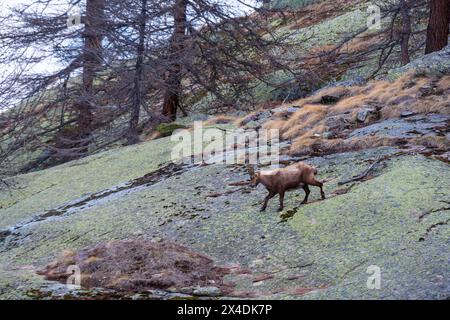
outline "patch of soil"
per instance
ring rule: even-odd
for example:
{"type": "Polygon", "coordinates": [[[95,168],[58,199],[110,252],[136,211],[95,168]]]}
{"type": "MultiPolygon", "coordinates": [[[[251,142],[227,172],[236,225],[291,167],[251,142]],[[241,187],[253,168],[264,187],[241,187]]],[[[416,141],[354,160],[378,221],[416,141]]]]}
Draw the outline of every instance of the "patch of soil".
{"type": "Polygon", "coordinates": [[[77,252],[69,251],[64,252],[57,260],[38,273],[45,276],[46,280],[58,281],[65,284],[71,274],[69,266],[78,266],[81,273],[81,288],[86,289],[101,288],[110,289],[122,292],[142,292],[150,290],[179,289],[193,287],[216,287],[224,294],[231,292],[231,284],[224,284],[223,277],[230,272],[230,268],[215,267],[214,261],[203,255],[191,251],[187,248],[177,244],[168,242],[153,242],[146,240],[122,240],[98,244],[81,250],[77,252]]]}

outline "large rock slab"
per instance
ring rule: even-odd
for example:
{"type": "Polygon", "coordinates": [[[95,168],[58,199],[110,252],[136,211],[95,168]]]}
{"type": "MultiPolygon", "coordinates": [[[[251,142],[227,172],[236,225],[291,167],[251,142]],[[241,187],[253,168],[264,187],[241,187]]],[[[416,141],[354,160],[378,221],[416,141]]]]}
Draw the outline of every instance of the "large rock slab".
{"type": "MultiPolygon", "coordinates": [[[[243,167],[214,165],[193,167],[161,180],[113,193],[60,215],[50,215],[20,227],[11,234],[4,234],[0,242],[0,298],[16,297],[29,298],[29,293],[47,289],[46,296],[55,298],[58,294],[54,284],[36,275],[36,271],[43,268],[65,250],[77,250],[106,241],[128,239],[167,239],[181,244],[214,260],[217,265],[231,267],[236,266],[248,272],[230,275],[224,280],[235,283],[231,296],[250,297],[298,298],[444,298],[450,295],[448,263],[449,215],[448,206],[450,190],[448,164],[418,156],[393,157],[399,151],[394,148],[380,148],[360,152],[339,154],[308,160],[319,167],[319,178],[328,180],[324,188],[329,199],[321,202],[318,190],[313,187],[309,205],[299,206],[304,192],[289,192],[286,198],[287,211],[296,213],[292,219],[284,223],[276,211],[277,199],[271,201],[266,213],[260,213],[259,209],[266,192],[263,188],[236,187],[233,183],[248,179],[248,174],[243,167]],[[378,157],[390,155],[394,158],[378,165],[372,172],[372,180],[345,186],[337,183],[360,173],[378,157]],[[366,285],[367,277],[366,270],[369,265],[380,266],[382,274],[382,286],[380,290],[369,290],[366,285]]],[[[35,207],[3,222],[20,225],[22,218],[33,215],[35,207]]],[[[55,201],[51,198],[40,206],[40,211],[48,208],[55,201]]],[[[69,165],[60,169],[62,175],[73,168],[69,165]]],[[[43,180],[46,174],[53,175],[52,170],[41,171],[43,180]]],[[[10,208],[0,210],[0,214],[12,212],[10,208]]],[[[17,206],[26,209],[19,199],[17,206]]],[[[100,156],[91,161],[102,161],[100,156]]]]}
{"type": "Polygon", "coordinates": [[[349,136],[350,138],[377,135],[388,136],[400,138],[411,138],[430,134],[435,136],[439,131],[447,129],[450,119],[450,115],[430,114],[428,115],[423,115],[409,116],[398,119],[389,119],[382,121],[354,130],[349,136]]]}

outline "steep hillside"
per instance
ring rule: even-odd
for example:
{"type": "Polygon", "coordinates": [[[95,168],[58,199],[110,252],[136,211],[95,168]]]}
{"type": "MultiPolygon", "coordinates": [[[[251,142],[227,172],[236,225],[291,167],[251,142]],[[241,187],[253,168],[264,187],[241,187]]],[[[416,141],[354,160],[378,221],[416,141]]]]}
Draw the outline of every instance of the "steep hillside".
{"type": "MultiPolygon", "coordinates": [[[[322,299],[326,298],[445,299],[450,296],[449,268],[450,176],[448,155],[449,125],[448,74],[424,73],[420,71],[402,76],[393,82],[377,81],[361,86],[339,86],[321,90],[308,98],[239,119],[236,124],[252,128],[265,126],[281,128],[283,140],[290,146],[283,157],[283,164],[302,159],[316,166],[325,185],[326,200],[320,200],[318,189],[313,189],[309,204],[301,205],[302,193],[292,192],[287,195],[285,211],[276,214],[276,200],[270,203],[266,213],[258,212],[266,191],[261,187],[255,189],[244,183],[249,177],[243,165],[179,165],[169,162],[173,143],[169,137],[148,141],[138,145],[109,151],[49,169],[8,178],[1,194],[0,225],[0,298],[61,298],[130,297],[134,299],[187,297],[191,296],[322,299]],[[83,266],[84,291],[73,290],[53,280],[66,282],[65,268],[74,263],[83,266]],[[143,247],[160,252],[163,265],[150,265],[148,261],[137,270],[130,254],[142,255],[143,247]],[[366,286],[370,265],[381,269],[381,288],[373,291],[366,286]],[[118,261],[128,261],[106,284],[93,270],[110,270],[118,261]],[[179,263],[198,264],[208,282],[198,281],[191,269],[182,269],[179,263]],[[142,282],[140,276],[157,272],[161,276],[142,282]],[[343,116],[345,128],[338,127],[343,116]]],[[[231,116],[209,120],[211,124],[234,121],[231,116]]],[[[233,128],[232,123],[221,128],[233,128]]]]}

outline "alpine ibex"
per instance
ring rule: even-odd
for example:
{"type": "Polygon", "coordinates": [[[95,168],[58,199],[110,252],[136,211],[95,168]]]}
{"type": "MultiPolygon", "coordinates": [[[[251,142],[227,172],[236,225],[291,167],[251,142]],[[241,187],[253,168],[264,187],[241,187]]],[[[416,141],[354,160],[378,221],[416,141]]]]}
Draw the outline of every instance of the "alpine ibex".
{"type": "Polygon", "coordinates": [[[317,169],[303,162],[300,162],[284,168],[275,169],[275,170],[255,172],[253,168],[248,167],[249,173],[252,179],[251,184],[254,188],[260,183],[264,185],[269,192],[264,201],[264,204],[260,211],[265,211],[269,200],[279,193],[280,203],[279,211],[283,210],[284,206],[284,196],[286,191],[295,189],[302,187],[306,194],[304,199],[301,204],[306,204],[310,193],[309,185],[316,186],[320,188],[322,199],[325,199],[325,194],[323,190],[323,182],[318,181],[314,178],[317,173],[317,169]]]}

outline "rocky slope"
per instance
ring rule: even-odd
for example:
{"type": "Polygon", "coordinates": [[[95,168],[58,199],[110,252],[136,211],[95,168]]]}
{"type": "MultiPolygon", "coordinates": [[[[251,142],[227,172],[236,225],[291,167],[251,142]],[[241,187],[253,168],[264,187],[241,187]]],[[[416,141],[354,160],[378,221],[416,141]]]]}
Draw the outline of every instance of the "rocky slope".
{"type": "MultiPolygon", "coordinates": [[[[170,162],[173,143],[168,136],[133,146],[114,149],[49,169],[7,178],[0,188],[0,299],[69,298],[126,298],[231,297],[293,299],[375,299],[448,299],[450,295],[450,229],[449,112],[448,47],[441,52],[421,59],[391,73],[391,80],[398,79],[406,71],[412,69],[418,74],[399,82],[334,84],[304,100],[257,112],[236,122],[246,128],[273,127],[281,129],[287,150],[283,156],[284,164],[302,159],[318,167],[320,179],[325,180],[326,200],[320,200],[318,189],[312,188],[309,204],[299,205],[304,196],[302,190],[287,193],[284,212],[275,212],[278,205],[274,198],[265,213],[258,212],[266,192],[261,186],[255,189],[241,182],[248,180],[248,173],[242,165],[178,165],[170,162]],[[64,268],[72,263],[82,266],[83,279],[96,280],[81,291],[64,286],[64,268]],[[380,267],[381,285],[379,289],[369,289],[367,283],[373,266],[380,267]],[[153,254],[160,253],[160,260],[168,262],[159,266],[143,255],[143,248],[153,254]],[[112,279],[99,280],[95,270],[104,270],[112,279]],[[190,268],[189,264],[198,265],[204,274],[190,268]]],[[[234,128],[233,123],[220,128],[234,128]]]]}
{"type": "MultiPolygon", "coordinates": [[[[135,146],[111,151],[50,169],[9,179],[10,188],[2,192],[1,206],[0,293],[1,298],[49,297],[58,298],[67,293],[65,287],[36,274],[65,250],[74,251],[111,240],[138,239],[153,242],[175,242],[212,259],[217,266],[241,271],[228,273],[223,280],[232,289],[225,293],[232,297],[284,298],[421,298],[444,299],[450,296],[449,266],[450,176],[447,163],[423,156],[414,149],[383,147],[306,159],[319,168],[319,178],[329,180],[325,188],[327,199],[319,202],[319,192],[313,188],[310,204],[299,206],[303,194],[291,191],[287,197],[287,209],[279,215],[276,211],[277,201],[270,203],[267,212],[260,213],[259,208],[265,192],[262,188],[238,187],[232,183],[249,179],[244,167],[231,165],[179,166],[168,163],[169,137],[135,146]],[[372,265],[380,266],[382,275],[381,290],[369,290],[366,285],[367,268],[372,265]],[[370,167],[370,171],[364,179],[344,183],[364,172],[370,167]]],[[[180,287],[150,293],[163,298],[171,297],[180,287]]]]}

